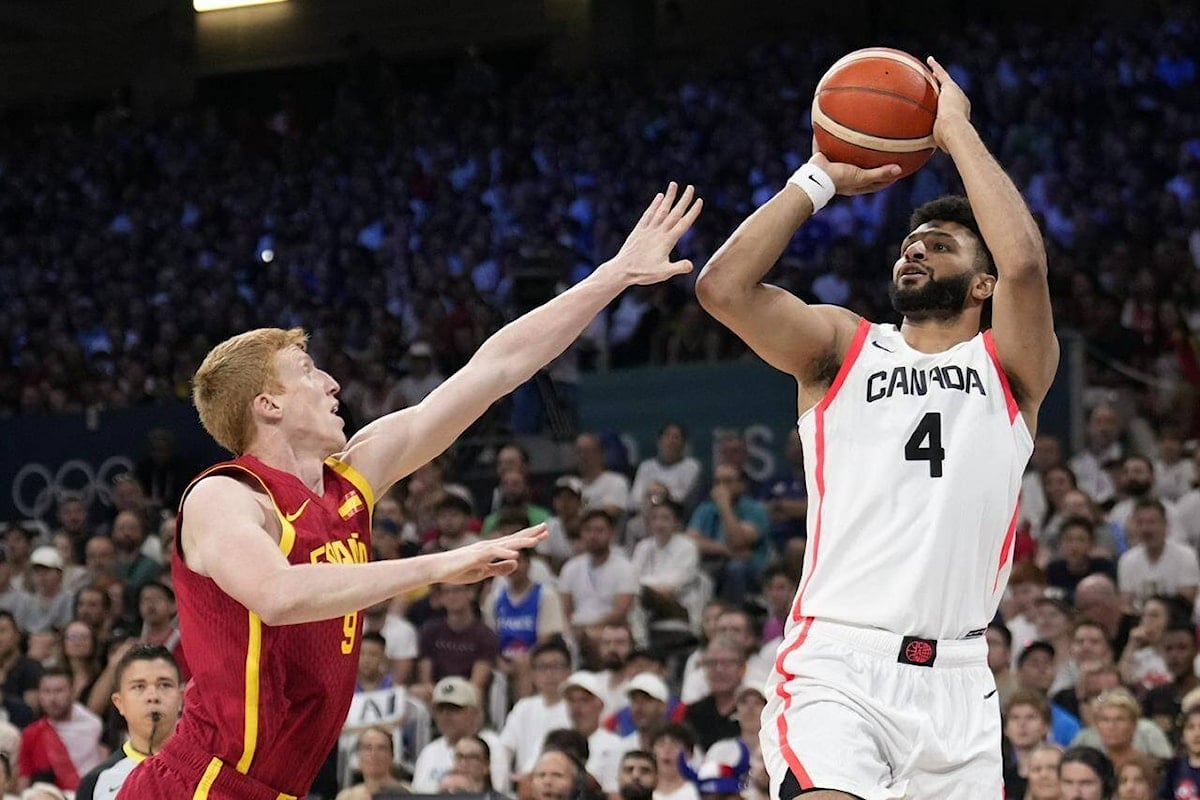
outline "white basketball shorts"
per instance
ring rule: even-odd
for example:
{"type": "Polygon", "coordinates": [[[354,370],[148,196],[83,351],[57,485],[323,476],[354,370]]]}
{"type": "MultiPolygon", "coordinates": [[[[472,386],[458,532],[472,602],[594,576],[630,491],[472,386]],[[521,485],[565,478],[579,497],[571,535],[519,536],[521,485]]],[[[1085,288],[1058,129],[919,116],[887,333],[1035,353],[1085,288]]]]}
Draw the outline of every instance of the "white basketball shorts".
{"type": "Polygon", "coordinates": [[[1000,710],[994,680],[986,664],[987,646],[984,636],[961,640],[922,640],[877,630],[806,618],[783,639],[767,689],[767,704],[763,712],[761,739],[773,800],[789,800],[815,789],[836,789],[869,800],[992,800],[1003,796],[1000,710]]]}

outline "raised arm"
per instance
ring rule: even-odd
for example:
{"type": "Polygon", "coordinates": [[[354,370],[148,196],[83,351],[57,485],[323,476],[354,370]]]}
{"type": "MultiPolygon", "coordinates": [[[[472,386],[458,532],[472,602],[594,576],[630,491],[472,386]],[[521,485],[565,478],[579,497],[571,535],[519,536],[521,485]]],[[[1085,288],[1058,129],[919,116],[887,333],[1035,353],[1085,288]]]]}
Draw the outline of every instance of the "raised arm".
{"type": "Polygon", "coordinates": [[[1047,276],[1046,252],[1038,227],[1015,185],[989,152],[969,120],[970,104],[962,90],[934,58],[928,61],[941,87],[933,138],[950,155],[962,179],[974,216],[996,264],[998,278],[993,295],[992,330],[998,357],[1013,386],[1014,394],[1032,432],[1035,428],[1037,410],[1053,380],[1059,360],[1059,346],[1054,332],[1047,276]]]}
{"type": "Polygon", "coordinates": [[[565,350],[601,310],[628,287],[660,282],[693,269],[690,261],[670,261],[670,251],[698,217],[702,204],[690,186],[676,199],[677,187],[672,182],[664,195],[656,195],[617,255],[581,283],[502,328],[485,342],[469,362],[417,406],[390,414],[371,423],[351,439],[342,458],[368,479],[378,496],[390,485],[442,452],[495,401],[512,391],[565,350]]]}
{"type": "Polygon", "coordinates": [[[359,564],[290,564],[278,546],[279,524],[249,486],[229,476],[211,476],[200,481],[186,497],[181,535],[186,562],[193,571],[212,578],[225,593],[259,616],[266,625],[294,624],[341,617],[423,585],[438,582],[471,583],[493,575],[509,574],[515,567],[517,550],[533,547],[545,537],[544,524],[501,539],[485,541],[447,552],[411,558],[359,564]]]}
{"type": "MultiPolygon", "coordinates": [[[[857,318],[851,311],[835,306],[810,306],[783,289],[761,282],[781,256],[792,236],[814,213],[813,200],[791,180],[784,188],[743,222],[706,265],[697,280],[696,293],[702,306],[774,367],[795,377],[802,386],[814,379],[818,364],[831,357],[840,357],[853,339],[857,318]]],[[[846,164],[831,163],[814,148],[814,154],[809,163],[823,170],[833,182],[836,193],[848,195],[874,191],[891,183],[898,168],[886,167],[866,171],[846,164]]]]}

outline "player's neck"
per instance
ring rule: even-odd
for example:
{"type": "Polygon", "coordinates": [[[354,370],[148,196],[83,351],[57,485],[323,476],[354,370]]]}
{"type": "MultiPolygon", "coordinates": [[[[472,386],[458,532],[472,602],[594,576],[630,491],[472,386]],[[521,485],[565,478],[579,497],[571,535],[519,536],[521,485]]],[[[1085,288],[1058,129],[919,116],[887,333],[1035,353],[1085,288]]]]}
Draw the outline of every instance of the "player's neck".
{"type": "Polygon", "coordinates": [[[964,313],[952,319],[946,320],[931,319],[919,320],[904,319],[900,331],[908,346],[919,352],[930,354],[942,352],[956,345],[971,339],[979,332],[978,316],[964,313]]]}
{"type": "Polygon", "coordinates": [[[247,450],[248,454],[252,455],[268,466],[295,476],[317,496],[322,494],[324,485],[323,468],[325,456],[314,452],[306,452],[303,448],[290,444],[279,437],[265,436],[255,440],[247,450]]]}

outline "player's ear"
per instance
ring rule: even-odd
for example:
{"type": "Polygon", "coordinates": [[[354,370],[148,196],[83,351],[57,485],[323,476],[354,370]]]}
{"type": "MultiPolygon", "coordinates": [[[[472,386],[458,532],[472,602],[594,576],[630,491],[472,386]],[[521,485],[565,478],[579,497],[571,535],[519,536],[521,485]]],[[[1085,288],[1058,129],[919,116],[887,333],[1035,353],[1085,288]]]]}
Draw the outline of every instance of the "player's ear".
{"type": "Polygon", "coordinates": [[[975,299],[982,301],[989,299],[993,295],[997,279],[994,275],[985,272],[977,275],[972,285],[972,294],[975,299]]]}

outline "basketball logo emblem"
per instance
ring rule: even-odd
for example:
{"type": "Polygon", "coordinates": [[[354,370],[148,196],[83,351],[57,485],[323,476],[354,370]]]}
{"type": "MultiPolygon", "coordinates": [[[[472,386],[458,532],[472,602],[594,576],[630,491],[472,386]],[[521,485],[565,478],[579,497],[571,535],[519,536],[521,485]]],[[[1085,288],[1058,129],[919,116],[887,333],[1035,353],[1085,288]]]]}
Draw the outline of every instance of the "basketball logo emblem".
{"type": "Polygon", "coordinates": [[[905,650],[905,655],[908,661],[914,664],[924,664],[930,661],[933,655],[933,651],[932,647],[929,643],[922,641],[912,641],[907,646],[905,650]]]}

